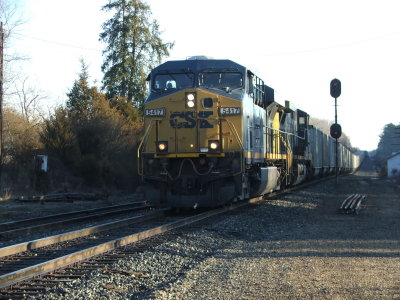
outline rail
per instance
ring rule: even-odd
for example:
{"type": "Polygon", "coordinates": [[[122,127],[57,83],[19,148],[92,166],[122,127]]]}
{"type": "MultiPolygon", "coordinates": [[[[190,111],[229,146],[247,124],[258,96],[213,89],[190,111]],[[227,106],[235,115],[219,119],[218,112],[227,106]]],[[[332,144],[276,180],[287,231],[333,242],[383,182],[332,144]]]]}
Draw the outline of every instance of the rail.
{"type": "Polygon", "coordinates": [[[348,214],[358,214],[360,209],[361,209],[361,205],[362,201],[365,201],[366,195],[364,194],[352,194],[345,199],[338,210],[339,213],[348,214]]]}
{"type": "MultiPolygon", "coordinates": [[[[219,215],[231,210],[241,207],[260,201],[262,198],[258,197],[228,206],[204,212],[200,212],[191,216],[182,216],[176,217],[168,215],[168,210],[164,209],[165,215],[165,219],[156,218],[154,223],[147,224],[147,229],[141,226],[136,225],[136,232],[132,234],[132,227],[126,229],[127,236],[122,232],[122,236],[116,237],[121,234],[121,230],[115,230],[116,224],[107,224],[102,226],[111,226],[115,229],[106,232],[107,241],[104,241],[104,237],[98,238],[99,234],[94,234],[98,240],[98,244],[94,245],[92,241],[79,249],[75,249],[76,245],[72,247],[72,252],[56,257],[49,257],[44,254],[44,260],[33,265],[27,266],[20,268],[23,264],[21,251],[25,251],[24,248],[30,250],[26,252],[32,251],[33,247],[39,246],[40,240],[27,243],[19,249],[15,248],[8,253],[17,253],[17,266],[15,270],[12,270],[0,276],[0,288],[3,289],[7,287],[37,276],[44,275],[57,269],[63,268],[69,265],[85,260],[89,258],[138,241],[175,229],[219,215]]],[[[50,237],[48,243],[59,243],[61,236],[50,237]]],[[[100,229],[89,228],[81,230],[86,235],[90,234],[100,229]]],[[[69,233],[70,237],[81,242],[81,239],[75,239],[80,234],[69,233]]],[[[54,249],[48,249],[47,253],[54,253],[54,249]]],[[[10,259],[6,259],[6,263],[10,264],[10,259]]],[[[31,260],[28,252],[27,261],[31,260]]],[[[12,256],[7,256],[7,258],[12,258],[12,256]]],[[[70,241],[67,246],[70,246],[70,241]]],[[[18,244],[13,247],[18,247],[18,244]]]]}
{"type": "MultiPolygon", "coordinates": [[[[18,261],[16,269],[8,273],[2,268],[3,273],[0,277],[0,299],[13,299],[28,292],[32,295],[40,295],[46,288],[54,286],[63,281],[70,281],[76,278],[80,278],[86,274],[84,270],[92,270],[106,266],[122,256],[134,254],[143,250],[143,244],[134,244],[137,242],[186,225],[201,221],[207,218],[213,217],[235,209],[240,208],[252,203],[263,201],[264,197],[261,196],[220,208],[187,217],[183,216],[179,219],[169,217],[162,221],[158,218],[150,227],[144,228],[140,225],[135,225],[136,232],[132,232],[132,227],[127,231],[128,235],[122,235],[118,238],[112,237],[106,241],[100,238],[98,244],[76,250],[71,253],[62,255],[54,259],[47,257],[44,261],[33,263],[29,266],[21,267],[24,263],[22,253],[15,251],[22,254],[15,255],[18,261]],[[109,251],[119,248],[116,253],[109,251]],[[28,282],[21,282],[29,279],[33,279],[28,282]],[[133,245],[130,247],[124,247],[129,244],[133,245]],[[47,274],[54,271],[54,273],[47,274]]],[[[302,188],[330,179],[329,177],[300,186],[293,187],[270,194],[268,194],[267,201],[302,188]]],[[[25,250],[35,256],[38,255],[38,251],[33,249],[37,249],[35,243],[27,243],[25,250]]],[[[12,260],[13,256],[9,255],[6,260],[8,263],[12,260]]],[[[121,230],[112,230],[106,234],[118,232],[121,230]]],[[[49,253],[55,252],[53,247],[49,253]]],[[[100,234],[96,233],[96,237],[100,234]]]]}
{"type": "Polygon", "coordinates": [[[149,209],[152,207],[143,202],[137,202],[129,204],[112,206],[103,208],[79,211],[36,218],[0,224],[0,239],[18,236],[19,239],[23,238],[24,234],[39,232],[42,230],[53,229],[88,221],[92,222],[101,219],[140,211],[144,209],[149,209]]]}

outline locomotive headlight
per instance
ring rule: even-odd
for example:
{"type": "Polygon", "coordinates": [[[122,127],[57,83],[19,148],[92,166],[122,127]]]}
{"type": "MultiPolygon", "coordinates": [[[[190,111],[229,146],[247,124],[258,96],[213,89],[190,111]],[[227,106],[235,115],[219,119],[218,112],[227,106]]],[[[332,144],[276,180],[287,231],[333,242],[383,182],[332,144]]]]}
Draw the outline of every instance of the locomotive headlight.
{"type": "Polygon", "coordinates": [[[194,108],[196,104],[196,94],[192,92],[190,92],[185,94],[185,102],[186,108],[194,108]]]}
{"type": "Polygon", "coordinates": [[[218,148],[218,144],[215,142],[211,142],[210,145],[210,149],[212,150],[216,150],[218,148]]]}
{"type": "Polygon", "coordinates": [[[208,143],[209,152],[215,152],[220,151],[220,144],[219,140],[209,140],[208,143]]]}
{"type": "Polygon", "coordinates": [[[157,143],[156,141],[156,146],[157,152],[161,152],[164,153],[168,151],[168,142],[166,141],[158,141],[157,143]]]}
{"type": "Polygon", "coordinates": [[[190,100],[188,100],[187,104],[188,108],[193,108],[195,105],[194,101],[190,100]]]}
{"type": "Polygon", "coordinates": [[[187,100],[190,101],[194,101],[195,99],[195,97],[193,93],[188,93],[187,96],[187,100]]]}

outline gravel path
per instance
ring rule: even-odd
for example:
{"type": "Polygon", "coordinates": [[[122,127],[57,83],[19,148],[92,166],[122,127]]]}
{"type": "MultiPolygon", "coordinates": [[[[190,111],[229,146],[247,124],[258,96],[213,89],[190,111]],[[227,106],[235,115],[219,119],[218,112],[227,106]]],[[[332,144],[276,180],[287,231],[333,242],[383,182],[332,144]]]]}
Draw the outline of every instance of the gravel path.
{"type": "Polygon", "coordinates": [[[212,222],[199,224],[169,234],[152,249],[126,258],[103,270],[98,270],[79,280],[54,288],[39,298],[44,299],[400,299],[400,190],[398,184],[375,178],[376,174],[370,172],[371,164],[356,175],[342,176],[338,187],[334,179],[275,200],[270,200],[239,212],[232,212],[226,217],[213,219],[212,222]],[[359,215],[338,215],[337,210],[344,199],[352,193],[368,194],[359,215]]]}

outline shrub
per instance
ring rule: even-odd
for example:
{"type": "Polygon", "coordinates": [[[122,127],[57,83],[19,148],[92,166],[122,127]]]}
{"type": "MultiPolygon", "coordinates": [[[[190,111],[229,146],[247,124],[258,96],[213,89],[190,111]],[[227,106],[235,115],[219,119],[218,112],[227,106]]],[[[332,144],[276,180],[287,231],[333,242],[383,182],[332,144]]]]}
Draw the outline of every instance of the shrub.
{"type": "Polygon", "coordinates": [[[54,115],[50,117],[50,119],[45,121],[44,129],[40,136],[41,141],[44,145],[49,154],[54,156],[58,158],[66,165],[74,165],[76,160],[79,155],[79,151],[77,143],[76,137],[72,123],[68,115],[68,111],[62,107],[58,107],[55,111],[54,115]]]}

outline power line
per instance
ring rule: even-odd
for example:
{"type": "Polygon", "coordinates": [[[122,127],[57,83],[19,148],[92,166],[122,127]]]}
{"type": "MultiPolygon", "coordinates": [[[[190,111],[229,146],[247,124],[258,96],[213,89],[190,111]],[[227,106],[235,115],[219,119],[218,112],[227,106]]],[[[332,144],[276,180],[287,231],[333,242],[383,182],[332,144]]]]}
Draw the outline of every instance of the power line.
{"type": "Polygon", "coordinates": [[[274,56],[281,56],[292,55],[309,53],[326,51],[339,48],[343,48],[350,47],[361,44],[390,37],[400,35],[400,32],[396,32],[394,33],[390,33],[364,39],[360,40],[351,41],[351,42],[334,45],[331,45],[323,47],[304,49],[295,50],[291,51],[285,51],[268,53],[264,54],[259,54],[261,55],[256,54],[256,56],[261,56],[265,57],[274,56]]]}
{"type": "Polygon", "coordinates": [[[90,51],[100,52],[102,50],[91,48],[78,46],[69,44],[63,43],[57,41],[49,40],[31,36],[18,33],[14,33],[15,35],[39,41],[50,44],[58,45],[59,46],[72,48],[90,51]]]}

